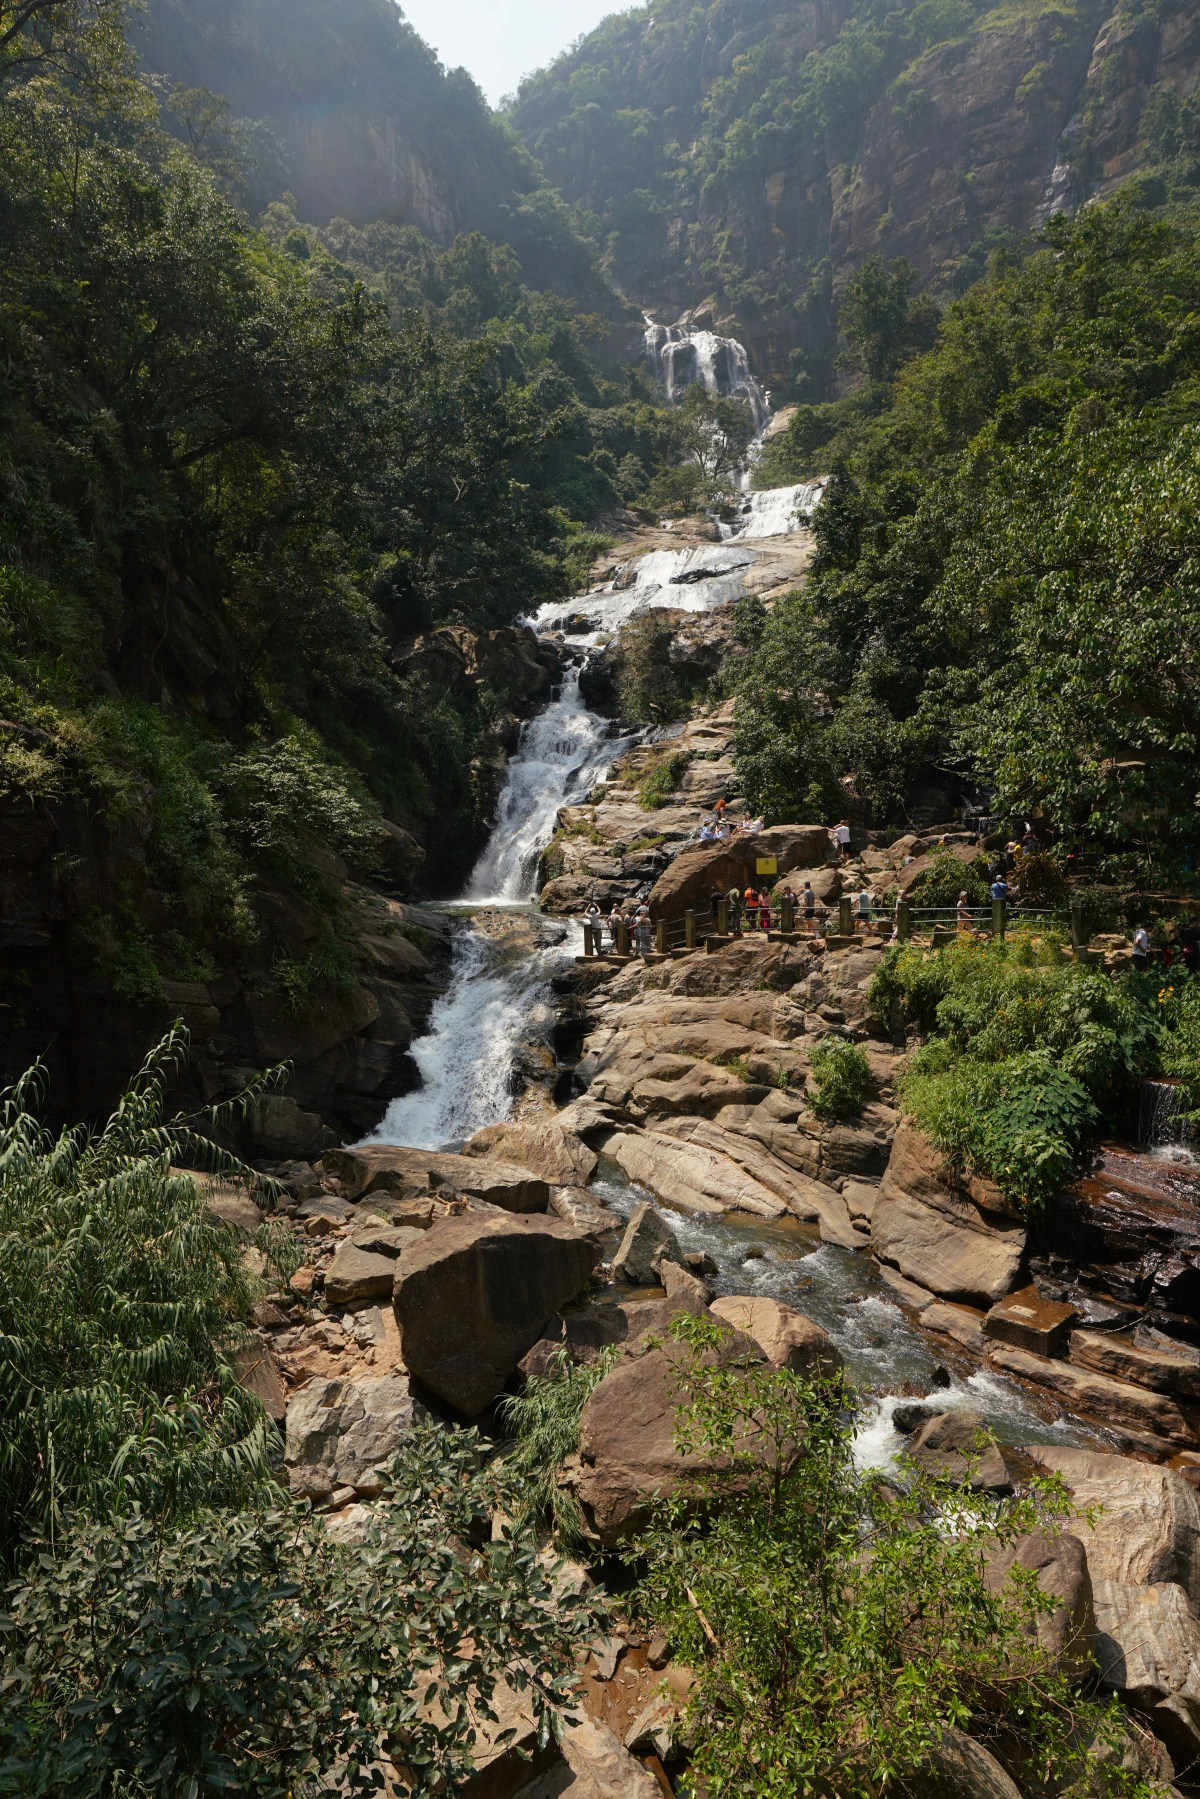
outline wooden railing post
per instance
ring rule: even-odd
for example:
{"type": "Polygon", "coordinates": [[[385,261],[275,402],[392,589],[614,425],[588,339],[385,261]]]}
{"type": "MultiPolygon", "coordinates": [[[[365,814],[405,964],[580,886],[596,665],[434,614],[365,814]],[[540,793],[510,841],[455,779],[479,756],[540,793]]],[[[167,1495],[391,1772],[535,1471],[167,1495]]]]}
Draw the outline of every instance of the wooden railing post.
{"type": "Polygon", "coordinates": [[[910,939],[911,923],[911,911],[910,902],[906,899],[900,901],[897,908],[896,937],[898,942],[906,942],[910,939]]]}
{"type": "Polygon", "coordinates": [[[655,948],[657,953],[663,954],[667,953],[667,927],[665,919],[658,919],[655,928],[655,948]]]}
{"type": "Polygon", "coordinates": [[[1001,940],[1005,938],[1006,920],[1006,904],[1004,900],[992,900],[992,931],[993,937],[1001,940]]]}
{"type": "Polygon", "coordinates": [[[794,930],[794,921],[793,908],[789,899],[781,899],[780,908],[780,928],[781,934],[792,934],[794,930]]]}
{"type": "Polygon", "coordinates": [[[618,929],[618,939],[617,946],[618,954],[622,957],[628,957],[630,951],[628,922],[622,914],[618,929]]]}
{"type": "Polygon", "coordinates": [[[592,923],[585,919],[584,926],[584,955],[591,958],[595,952],[592,923]]]}
{"type": "Polygon", "coordinates": [[[839,935],[848,936],[853,934],[853,921],[852,902],[849,896],[843,896],[839,901],[839,935]]]}

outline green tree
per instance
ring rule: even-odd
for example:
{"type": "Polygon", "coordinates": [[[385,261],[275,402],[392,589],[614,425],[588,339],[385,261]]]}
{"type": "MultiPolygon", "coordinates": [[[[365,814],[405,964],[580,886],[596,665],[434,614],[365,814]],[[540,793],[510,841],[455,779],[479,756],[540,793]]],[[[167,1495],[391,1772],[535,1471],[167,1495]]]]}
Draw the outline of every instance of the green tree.
{"type": "Polygon", "coordinates": [[[871,383],[881,386],[891,382],[903,360],[933,346],[941,311],[931,294],[912,295],[917,270],[902,256],[888,264],[877,253],[869,258],[843,288],[838,315],[840,328],[850,348],[843,366],[862,369],[871,383]]]}

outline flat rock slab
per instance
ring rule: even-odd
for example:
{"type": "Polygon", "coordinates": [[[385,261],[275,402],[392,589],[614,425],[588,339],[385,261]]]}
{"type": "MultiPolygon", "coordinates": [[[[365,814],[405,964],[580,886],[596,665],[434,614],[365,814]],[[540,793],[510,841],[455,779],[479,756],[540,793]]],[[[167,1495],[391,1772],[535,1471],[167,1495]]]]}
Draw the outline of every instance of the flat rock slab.
{"type": "Polygon", "coordinates": [[[901,1274],[942,1298],[990,1306],[1008,1293],[1019,1273],[1026,1243],[1025,1226],[980,1204],[977,1198],[965,1191],[941,1154],[909,1120],[902,1120],[894,1139],[890,1160],[882,1179],[871,1222],[872,1249],[879,1260],[895,1266],[901,1274]]]}
{"type": "Polygon", "coordinates": [[[382,1190],[407,1198],[441,1190],[483,1200],[515,1213],[544,1212],[549,1204],[549,1183],[530,1169],[492,1157],[463,1156],[393,1145],[371,1144],[359,1148],[328,1151],[323,1165],[342,1182],[347,1196],[354,1201],[382,1190]]]}
{"type": "Polygon", "coordinates": [[[980,1354],[986,1352],[987,1344],[983,1326],[986,1314],[980,1310],[946,1301],[936,1301],[925,1306],[918,1319],[923,1329],[950,1336],[964,1347],[980,1354]]]}
{"type": "Polygon", "coordinates": [[[597,1243],[557,1218],[512,1216],[490,1211],[440,1219],[395,1262],[394,1304],[406,1367],[440,1397],[468,1416],[477,1416],[495,1398],[552,1316],[583,1289],[601,1254],[597,1243]]]}
{"type": "Polygon", "coordinates": [[[734,1208],[768,1218],[784,1215],[786,1204],[731,1159],[714,1151],[652,1131],[618,1133],[605,1148],[631,1178],[650,1188],[660,1199],[682,1211],[715,1215],[734,1208]]]}
{"type": "Polygon", "coordinates": [[[1070,1337],[1069,1354],[1072,1362],[1122,1380],[1195,1403],[1200,1397],[1200,1366],[1187,1345],[1180,1345],[1181,1354],[1164,1345],[1163,1339],[1148,1347],[1140,1347],[1131,1339],[1113,1334],[1075,1330],[1070,1337]]]}
{"type": "Polygon", "coordinates": [[[1165,1445],[1193,1446],[1200,1438],[1194,1418],[1185,1416],[1174,1399],[1067,1362],[1047,1359],[995,1342],[989,1350],[989,1360],[996,1366],[1060,1394],[1076,1410],[1136,1433],[1143,1438],[1158,1438],[1165,1445]]]}
{"type": "Polygon", "coordinates": [[[598,1155],[556,1118],[529,1123],[500,1123],[487,1126],[472,1137],[466,1146],[466,1154],[486,1157],[526,1168],[552,1184],[585,1186],[595,1170],[598,1155]]]}
{"type": "Polygon", "coordinates": [[[643,1202],[634,1209],[612,1261],[614,1274],[627,1280],[634,1286],[660,1285],[659,1264],[664,1256],[676,1263],[681,1261],[682,1251],[672,1229],[649,1202],[643,1202]]]}

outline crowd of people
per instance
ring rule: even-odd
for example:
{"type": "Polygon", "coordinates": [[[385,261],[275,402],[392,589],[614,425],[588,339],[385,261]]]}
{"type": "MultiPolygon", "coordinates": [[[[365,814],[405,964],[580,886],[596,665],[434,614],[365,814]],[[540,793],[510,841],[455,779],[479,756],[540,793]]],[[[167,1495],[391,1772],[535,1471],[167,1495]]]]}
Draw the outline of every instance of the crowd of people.
{"type": "MultiPolygon", "coordinates": [[[[798,892],[788,881],[773,896],[767,885],[733,883],[727,890],[714,881],[709,896],[710,929],[741,937],[746,931],[768,933],[774,924],[809,934],[818,933],[829,911],[806,877],[798,892]]],[[[622,927],[626,952],[645,958],[654,950],[655,933],[647,900],[614,902],[606,917],[594,896],[585,908],[584,923],[592,932],[596,952],[602,953],[605,932],[608,936],[608,954],[617,954],[622,946],[622,927]]],[[[1147,969],[1152,960],[1192,973],[1200,973],[1200,924],[1193,917],[1158,947],[1152,947],[1148,927],[1140,922],[1133,933],[1132,958],[1134,968],[1147,969]]],[[[1042,844],[1028,821],[1021,836],[1012,836],[996,854],[989,881],[989,900],[1009,905],[1015,897],[1008,876],[1012,873],[1019,884],[1022,860],[1040,850],[1042,844]]],[[[727,800],[719,798],[699,830],[697,842],[707,844],[760,835],[765,825],[763,816],[729,820],[727,800]]],[[[854,933],[866,933],[878,915],[874,896],[866,882],[850,897],[854,933]]],[[[851,858],[851,830],[845,819],[829,829],[830,861],[836,866],[851,858]]],[[[976,912],[967,889],[961,889],[954,909],[955,923],[959,935],[973,934],[976,928],[976,912]]],[[[900,935],[900,899],[896,897],[893,935],[900,935]]],[[[911,854],[904,859],[904,867],[913,861],[911,854]]]]}

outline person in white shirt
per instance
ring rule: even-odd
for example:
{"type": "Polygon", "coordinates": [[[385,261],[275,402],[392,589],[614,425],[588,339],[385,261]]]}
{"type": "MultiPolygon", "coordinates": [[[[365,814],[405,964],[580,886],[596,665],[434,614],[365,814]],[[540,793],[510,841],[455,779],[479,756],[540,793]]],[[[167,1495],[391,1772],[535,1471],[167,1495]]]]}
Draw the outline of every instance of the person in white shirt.
{"type": "Polygon", "coordinates": [[[745,825],[745,829],[748,835],[756,835],[760,834],[764,827],[764,818],[760,816],[750,820],[745,825]]]}
{"type": "Polygon", "coordinates": [[[960,933],[969,932],[973,930],[973,922],[967,890],[962,890],[959,895],[956,910],[957,927],[960,933]]]}
{"type": "Polygon", "coordinates": [[[1144,969],[1148,966],[1150,949],[1148,932],[1143,924],[1139,924],[1134,931],[1132,962],[1134,967],[1138,969],[1144,969]]]}
{"type": "Polygon", "coordinates": [[[848,853],[850,842],[850,830],[847,822],[843,819],[834,828],[831,835],[836,861],[842,861],[848,853]]]}

